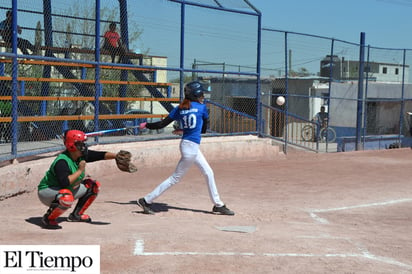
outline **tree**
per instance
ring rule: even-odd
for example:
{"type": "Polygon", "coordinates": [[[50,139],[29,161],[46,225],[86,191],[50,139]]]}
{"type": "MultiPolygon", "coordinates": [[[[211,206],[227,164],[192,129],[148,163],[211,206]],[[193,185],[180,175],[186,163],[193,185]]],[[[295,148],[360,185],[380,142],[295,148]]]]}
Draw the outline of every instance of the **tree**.
{"type": "MultiPolygon", "coordinates": [[[[59,47],[59,46],[63,47],[65,42],[69,35],[70,42],[80,48],[95,49],[95,8],[94,1],[91,2],[87,1],[82,3],[78,2],[63,12],[64,15],[70,15],[66,16],[55,17],[53,28],[55,30],[53,39],[55,46],[59,47]],[[62,28],[66,25],[66,30],[58,28],[62,28]]],[[[108,28],[109,23],[119,21],[120,15],[119,10],[107,7],[102,7],[100,11],[101,25],[101,29],[100,38],[108,28]]],[[[137,40],[138,40],[142,32],[138,25],[132,22],[129,22],[129,29],[134,31],[129,33],[129,44],[133,44],[137,40]]],[[[129,13],[129,18],[133,18],[133,15],[129,13]]]]}
{"type": "Polygon", "coordinates": [[[73,44],[72,39],[72,32],[70,23],[69,23],[66,28],[65,46],[71,46],[73,44]]]}
{"type": "MultiPolygon", "coordinates": [[[[54,15],[53,26],[53,42],[55,47],[67,47],[67,44],[77,48],[90,49],[94,49],[96,45],[95,40],[95,1],[87,1],[81,2],[77,2],[65,11],[61,12],[65,16],[58,16],[54,15]]],[[[120,10],[107,7],[102,7],[100,11],[101,27],[100,40],[111,22],[120,22],[120,10]]],[[[128,30],[133,30],[128,34],[129,46],[137,41],[141,35],[142,31],[136,23],[129,22],[128,30]]],[[[117,70],[101,70],[101,78],[109,80],[119,80],[121,71],[117,70]]],[[[105,85],[103,88],[103,96],[118,96],[119,90],[119,85],[105,85]]],[[[127,85],[126,97],[136,97],[141,95],[143,87],[131,85],[127,85]]],[[[93,54],[73,54],[72,58],[76,59],[94,61],[95,57],[93,54]]],[[[87,71],[86,79],[95,79],[95,74],[92,69],[87,71]]],[[[102,56],[102,61],[110,62],[110,56],[102,56]]],[[[129,13],[129,18],[133,18],[133,15],[129,13]]],[[[129,78],[134,76],[128,75],[129,78]]],[[[101,40],[98,44],[101,45],[101,40]]]]}
{"type": "MultiPolygon", "coordinates": [[[[195,80],[197,79],[193,79],[192,76],[193,75],[184,74],[184,83],[187,83],[195,80]]],[[[180,77],[176,77],[178,78],[171,79],[170,82],[173,83],[180,83],[180,77]]]]}
{"type": "Polygon", "coordinates": [[[38,47],[42,45],[42,36],[41,25],[40,21],[38,21],[36,26],[35,37],[35,46],[38,47]]]}
{"type": "Polygon", "coordinates": [[[297,71],[291,70],[289,72],[289,76],[294,77],[301,77],[310,76],[311,74],[306,68],[302,67],[297,71]]]}

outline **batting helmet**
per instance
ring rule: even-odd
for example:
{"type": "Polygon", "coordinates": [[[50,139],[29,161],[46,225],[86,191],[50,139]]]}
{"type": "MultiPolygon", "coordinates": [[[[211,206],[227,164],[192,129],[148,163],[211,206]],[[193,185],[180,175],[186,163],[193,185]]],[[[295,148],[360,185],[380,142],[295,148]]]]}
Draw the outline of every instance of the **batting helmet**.
{"type": "Polygon", "coordinates": [[[203,96],[206,91],[201,83],[197,81],[194,81],[187,84],[186,83],[185,90],[185,95],[188,99],[193,100],[197,100],[203,96]]]}
{"type": "Polygon", "coordinates": [[[73,152],[77,150],[84,151],[86,150],[86,144],[83,142],[87,141],[87,137],[84,132],[77,130],[68,130],[65,135],[64,144],[68,151],[73,152]]]}

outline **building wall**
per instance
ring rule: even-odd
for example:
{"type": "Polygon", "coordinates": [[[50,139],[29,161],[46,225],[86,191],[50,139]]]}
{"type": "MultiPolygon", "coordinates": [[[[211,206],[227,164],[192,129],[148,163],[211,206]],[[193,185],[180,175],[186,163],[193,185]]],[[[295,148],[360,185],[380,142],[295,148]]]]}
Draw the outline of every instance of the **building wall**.
{"type": "MultiPolygon", "coordinates": [[[[147,56],[149,57],[145,57],[143,61],[143,65],[149,66],[162,67],[167,67],[167,57],[157,56],[147,56]]],[[[167,77],[167,70],[157,70],[156,73],[156,82],[164,83],[168,82],[167,77]]]]}
{"type": "MultiPolygon", "coordinates": [[[[399,133],[399,121],[401,105],[399,100],[402,94],[402,85],[395,83],[382,83],[369,82],[366,90],[365,88],[365,96],[368,100],[364,107],[364,111],[367,115],[367,130],[366,134],[390,134],[399,133]]],[[[357,119],[357,110],[358,82],[337,83],[333,82],[331,87],[330,116],[330,125],[336,129],[339,136],[350,136],[355,134],[356,123],[357,119]]],[[[404,98],[412,98],[412,85],[408,84],[404,86],[404,98]]],[[[405,111],[412,111],[412,102],[405,100],[405,111]]]]}
{"type": "MultiPolygon", "coordinates": [[[[369,62],[369,68],[365,68],[365,71],[368,71],[368,78],[373,81],[380,82],[394,82],[398,83],[402,82],[403,68],[401,64],[379,63],[373,62],[369,62]]],[[[359,61],[347,61],[343,60],[341,64],[342,68],[342,79],[357,79],[359,76],[359,61]]],[[[404,79],[405,83],[409,83],[409,66],[405,66],[405,75],[404,79]]]]}
{"type": "MultiPolygon", "coordinates": [[[[338,82],[332,82],[330,90],[330,102],[328,102],[329,83],[321,83],[315,79],[288,79],[288,112],[296,116],[309,120],[319,111],[322,105],[329,106],[328,112],[330,116],[330,125],[334,127],[338,137],[345,136],[353,136],[356,134],[358,85],[358,81],[338,82]]],[[[364,107],[364,112],[367,118],[367,130],[366,134],[390,134],[399,133],[399,125],[400,109],[401,105],[399,99],[402,98],[402,85],[397,83],[368,82],[367,90],[365,86],[365,96],[368,100],[364,107]]],[[[216,102],[221,103],[235,109],[243,104],[238,103],[242,97],[252,99],[256,98],[255,89],[255,80],[245,79],[226,79],[216,78],[211,80],[212,86],[212,90],[211,99],[216,102]]],[[[286,93],[285,84],[285,79],[280,78],[276,79],[265,79],[261,86],[262,97],[263,103],[279,108],[271,99],[286,93]]],[[[412,98],[412,84],[406,84],[404,87],[404,98],[412,98]]],[[[405,101],[405,111],[412,111],[412,102],[405,101]]],[[[281,108],[285,108],[284,104],[281,108]]]]}

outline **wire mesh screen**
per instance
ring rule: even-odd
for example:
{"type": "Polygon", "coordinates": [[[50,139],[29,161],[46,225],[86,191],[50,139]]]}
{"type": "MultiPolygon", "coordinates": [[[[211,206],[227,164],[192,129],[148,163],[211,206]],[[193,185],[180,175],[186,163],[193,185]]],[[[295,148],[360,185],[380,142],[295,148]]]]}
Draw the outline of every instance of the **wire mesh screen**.
{"type": "Polygon", "coordinates": [[[61,149],[63,132],[68,129],[78,129],[87,133],[108,129],[125,129],[111,134],[92,138],[95,143],[134,141],[146,138],[170,138],[173,127],[169,125],[164,131],[141,131],[136,126],[145,121],[158,121],[166,116],[183,97],[183,84],[193,80],[200,80],[210,91],[206,99],[210,100],[211,132],[217,134],[234,134],[256,131],[257,108],[256,83],[257,14],[246,1],[196,1],[188,3],[158,0],[142,1],[92,0],[58,1],[25,0],[16,2],[0,0],[0,10],[6,14],[11,13],[18,23],[7,24],[8,31],[17,35],[8,35],[2,30],[0,73],[0,159],[8,159],[61,149]],[[250,88],[241,92],[221,80],[230,74],[240,78],[241,74],[253,76],[255,84],[250,88]],[[207,26],[200,21],[210,21],[207,26]],[[237,45],[230,49],[227,44],[237,45]],[[210,63],[220,64],[213,68],[210,63]],[[219,102],[211,102],[215,97],[219,102]]]}
{"type": "Polygon", "coordinates": [[[400,49],[382,49],[324,37],[265,29],[262,33],[262,57],[267,63],[262,62],[262,74],[272,81],[272,90],[262,90],[262,100],[268,113],[276,113],[275,117],[287,117],[275,119],[279,125],[286,124],[281,131],[275,130],[276,126],[269,124],[265,133],[275,138],[281,136],[287,142],[306,147],[320,149],[319,143],[325,142],[330,144],[329,151],[342,151],[354,149],[353,143],[361,142],[360,147],[364,148],[378,146],[385,148],[395,142],[399,143],[402,136],[410,136],[407,111],[410,99],[409,70],[408,59],[409,51],[400,49]],[[328,122],[319,123],[316,118],[323,107],[328,122]],[[274,103],[278,96],[285,96],[287,100],[285,106],[279,106],[274,103]],[[311,142],[316,143],[315,147],[311,142]]]}
{"type": "MultiPolygon", "coordinates": [[[[210,132],[214,134],[259,134],[313,150],[338,151],[350,150],[353,143],[366,147],[376,138],[385,145],[411,135],[409,116],[412,100],[409,71],[411,50],[385,49],[320,36],[269,29],[258,29],[260,14],[246,1],[227,0],[211,1],[166,1],[162,0],[124,1],[111,0],[63,1],[21,0],[12,8],[12,1],[0,0],[0,10],[3,14],[7,31],[2,31],[0,58],[0,135],[2,159],[11,159],[23,155],[61,149],[61,135],[67,128],[75,128],[90,132],[113,128],[128,128],[122,132],[94,138],[95,143],[133,141],[142,139],[143,133],[135,127],[144,120],[157,121],[165,117],[183,98],[184,84],[194,80],[200,81],[207,89],[206,97],[210,113],[210,132]],[[275,100],[281,96],[286,98],[285,104],[279,106],[275,100]],[[9,11],[15,20],[7,21],[9,11]]],[[[169,138],[174,126],[170,125],[162,132],[146,132],[154,138],[169,138]]]]}

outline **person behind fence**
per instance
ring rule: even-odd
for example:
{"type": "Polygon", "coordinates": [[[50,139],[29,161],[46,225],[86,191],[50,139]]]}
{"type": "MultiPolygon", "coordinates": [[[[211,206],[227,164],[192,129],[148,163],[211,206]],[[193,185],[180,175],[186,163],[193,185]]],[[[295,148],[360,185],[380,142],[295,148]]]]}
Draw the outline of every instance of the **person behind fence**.
{"type": "Polygon", "coordinates": [[[193,164],[197,166],[205,178],[208,186],[209,194],[211,200],[214,205],[212,209],[213,213],[224,215],[234,215],[235,213],[225,206],[221,200],[216,185],[213,171],[199,148],[201,140],[201,133],[205,133],[207,128],[207,124],[209,117],[207,107],[203,103],[205,90],[200,82],[195,81],[186,84],[184,91],[186,96],[183,101],[171,111],[167,117],[161,121],[152,123],[141,123],[140,129],[148,128],[149,129],[158,129],[163,128],[176,120],[180,122],[182,129],[175,130],[175,134],[183,135],[180,142],[180,149],[181,157],[175,169],[174,173],[160,184],[150,193],[145,196],[138,199],[137,203],[143,210],[143,214],[155,214],[151,206],[152,202],[168,189],[179,182],[193,164]]]}
{"type": "Polygon", "coordinates": [[[315,141],[317,140],[321,129],[322,128],[327,126],[328,116],[328,114],[325,109],[325,106],[321,106],[320,111],[313,117],[312,121],[317,123],[315,141]]]}
{"type": "MultiPolygon", "coordinates": [[[[0,142],[10,142],[12,138],[12,133],[11,122],[0,122],[0,142]]],[[[11,101],[1,101],[0,99],[0,117],[11,117],[12,111],[12,106],[11,101]]]]}
{"type": "Polygon", "coordinates": [[[105,32],[104,37],[103,49],[107,50],[110,54],[112,59],[112,62],[115,63],[115,58],[117,54],[119,57],[118,63],[124,62],[124,57],[127,51],[127,49],[123,43],[119,34],[116,30],[116,23],[112,22],[109,26],[109,30],[105,32]]]}
{"type": "Polygon", "coordinates": [[[91,222],[91,218],[85,212],[93,202],[99,193],[101,183],[85,175],[86,163],[98,161],[115,159],[120,170],[133,172],[120,167],[118,161],[120,153],[124,159],[124,153],[129,154],[129,161],[132,153],[125,151],[121,151],[117,153],[89,150],[86,143],[87,139],[87,135],[83,132],[78,130],[67,130],[64,135],[64,139],[65,151],[57,156],[41,180],[38,186],[38,197],[41,202],[49,208],[42,219],[43,227],[49,229],[57,229],[61,228],[56,219],[70,208],[76,199],[79,199],[74,209],[66,220],[70,222],[91,222]]]}
{"type": "MultiPolygon", "coordinates": [[[[3,39],[6,43],[12,43],[12,33],[13,35],[12,21],[13,15],[11,10],[6,11],[6,19],[0,22],[0,33],[3,39]]],[[[31,54],[35,54],[37,53],[36,48],[32,43],[25,39],[17,37],[17,46],[21,51],[24,55],[29,55],[29,50],[33,53],[31,54]]],[[[22,34],[22,28],[19,26],[17,26],[17,30],[18,34],[22,34]]]]}

